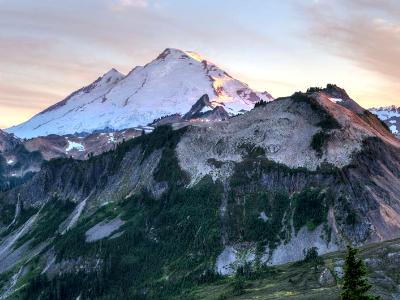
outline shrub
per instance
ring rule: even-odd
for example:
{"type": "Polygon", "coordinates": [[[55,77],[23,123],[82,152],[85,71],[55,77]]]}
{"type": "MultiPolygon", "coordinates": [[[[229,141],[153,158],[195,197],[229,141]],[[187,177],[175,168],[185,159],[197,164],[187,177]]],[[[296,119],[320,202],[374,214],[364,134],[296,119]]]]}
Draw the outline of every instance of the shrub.
{"type": "Polygon", "coordinates": [[[295,92],[291,97],[294,101],[299,103],[303,102],[309,104],[312,110],[319,114],[321,121],[316,125],[319,126],[324,130],[335,129],[339,129],[342,127],[341,126],[333,116],[323,107],[319,104],[319,102],[309,95],[299,92],[295,92]]]}
{"type": "Polygon", "coordinates": [[[263,107],[267,105],[267,102],[263,100],[259,100],[261,101],[256,102],[254,106],[254,108],[261,107],[263,107]]]}
{"type": "Polygon", "coordinates": [[[323,264],[323,260],[318,254],[318,248],[316,247],[312,247],[307,250],[303,262],[307,263],[311,263],[316,265],[320,265],[323,264]]]}
{"type": "Polygon", "coordinates": [[[307,89],[307,93],[310,93],[319,92],[323,90],[323,88],[319,87],[311,87],[307,89]]]}
{"type": "Polygon", "coordinates": [[[223,162],[221,161],[219,161],[214,158],[209,158],[207,161],[207,163],[219,169],[220,168],[223,166],[223,162]]]}
{"type": "Polygon", "coordinates": [[[312,149],[316,151],[318,156],[318,157],[322,157],[323,152],[323,148],[328,140],[330,135],[324,132],[324,131],[320,131],[313,135],[311,142],[311,145],[312,149]]]}
{"type": "Polygon", "coordinates": [[[308,188],[299,193],[295,194],[293,197],[294,206],[293,221],[293,225],[297,233],[305,224],[309,230],[313,230],[319,225],[326,221],[328,209],[331,199],[330,195],[325,192],[319,190],[314,188],[308,188]]]}
{"type": "Polygon", "coordinates": [[[318,123],[316,124],[319,126],[324,130],[336,129],[340,129],[341,127],[341,126],[337,121],[337,120],[333,118],[330,114],[327,113],[324,117],[324,119],[318,123]]]}

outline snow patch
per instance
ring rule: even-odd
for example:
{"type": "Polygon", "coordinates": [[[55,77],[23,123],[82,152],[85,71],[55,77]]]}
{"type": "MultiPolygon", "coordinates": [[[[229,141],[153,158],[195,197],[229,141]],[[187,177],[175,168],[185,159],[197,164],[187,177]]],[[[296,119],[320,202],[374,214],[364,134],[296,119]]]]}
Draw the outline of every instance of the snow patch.
{"type": "Polygon", "coordinates": [[[114,133],[109,133],[108,142],[109,143],[115,143],[115,140],[114,133]]]}
{"type": "Polygon", "coordinates": [[[7,163],[8,165],[12,165],[14,162],[14,160],[10,159],[11,160],[7,160],[7,163]]]}
{"type": "Polygon", "coordinates": [[[204,113],[210,111],[214,110],[213,109],[207,106],[203,107],[200,111],[200,113],[204,113]]]}
{"type": "Polygon", "coordinates": [[[392,125],[389,127],[392,133],[394,134],[398,134],[399,133],[396,126],[394,125],[392,125]]]}
{"type": "Polygon", "coordinates": [[[65,151],[68,152],[74,149],[79,150],[77,151],[81,152],[85,151],[85,147],[82,144],[68,140],[68,145],[65,151]]]}
{"type": "Polygon", "coordinates": [[[330,99],[329,97],[330,101],[335,102],[333,103],[343,102],[343,99],[339,98],[334,98],[330,97],[330,99]]]}

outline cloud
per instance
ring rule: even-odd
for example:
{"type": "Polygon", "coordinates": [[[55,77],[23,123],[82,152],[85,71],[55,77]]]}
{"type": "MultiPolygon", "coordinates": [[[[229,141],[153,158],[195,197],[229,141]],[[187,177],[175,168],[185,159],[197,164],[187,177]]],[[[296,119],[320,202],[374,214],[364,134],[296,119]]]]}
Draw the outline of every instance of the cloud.
{"type": "Polygon", "coordinates": [[[148,0],[117,0],[111,5],[111,9],[115,11],[120,11],[129,8],[145,8],[149,6],[148,0]]]}
{"type": "Polygon", "coordinates": [[[125,73],[136,65],[145,63],[154,58],[167,47],[174,47],[186,50],[197,50],[206,56],[215,57],[213,53],[220,53],[220,57],[225,53],[219,49],[239,49],[241,54],[243,45],[251,45],[247,51],[258,47],[271,48],[274,44],[262,34],[245,28],[232,16],[221,15],[219,11],[211,11],[204,7],[202,11],[188,5],[187,13],[176,14],[176,7],[168,7],[167,2],[163,2],[163,6],[156,6],[162,1],[154,0],[73,0],[62,2],[50,0],[33,1],[25,0],[15,1],[7,0],[0,10],[0,81],[4,87],[0,87],[0,118],[4,124],[5,108],[20,106],[20,115],[25,108],[38,111],[60,100],[71,92],[91,82],[113,66],[125,73]],[[201,22],[193,22],[193,14],[201,17],[201,22]],[[111,9],[112,5],[121,8],[117,14],[111,9]],[[23,90],[16,87],[23,86],[23,90]]]}
{"type": "Polygon", "coordinates": [[[378,73],[383,75],[391,81],[398,81],[400,75],[400,2],[388,0],[377,1],[369,0],[358,0],[348,1],[342,0],[333,2],[321,1],[318,2],[304,8],[309,20],[309,27],[308,34],[312,41],[321,46],[327,51],[352,61],[361,68],[378,73]]]}

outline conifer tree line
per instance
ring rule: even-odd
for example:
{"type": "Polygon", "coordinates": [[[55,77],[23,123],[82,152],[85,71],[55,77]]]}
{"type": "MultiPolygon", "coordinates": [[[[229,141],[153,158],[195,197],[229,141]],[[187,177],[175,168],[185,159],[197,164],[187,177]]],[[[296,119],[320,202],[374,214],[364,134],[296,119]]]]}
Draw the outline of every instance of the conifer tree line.
{"type": "Polygon", "coordinates": [[[366,278],[367,270],[365,265],[363,261],[356,257],[358,250],[348,245],[347,251],[347,255],[345,260],[343,284],[342,288],[341,297],[342,300],[377,300],[381,298],[379,297],[368,294],[372,286],[366,278]]]}

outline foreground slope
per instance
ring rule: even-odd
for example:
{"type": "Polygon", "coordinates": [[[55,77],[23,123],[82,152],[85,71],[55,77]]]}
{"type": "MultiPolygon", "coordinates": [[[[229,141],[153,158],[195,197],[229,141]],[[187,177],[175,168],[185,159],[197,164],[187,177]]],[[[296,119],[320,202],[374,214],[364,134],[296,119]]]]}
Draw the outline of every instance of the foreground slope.
{"type": "Polygon", "coordinates": [[[160,126],[151,133],[121,144],[116,149],[85,161],[58,159],[46,163],[40,172],[24,185],[2,194],[0,199],[1,219],[0,265],[2,294],[22,298],[64,299],[91,298],[171,299],[199,284],[216,280],[220,274],[228,275],[247,262],[255,268],[259,265],[278,265],[303,258],[308,249],[316,246],[320,254],[339,250],[349,243],[363,245],[400,237],[400,143],[374,115],[361,109],[348,99],[345,106],[332,100],[337,87],[300,93],[258,106],[249,112],[220,122],[195,124],[175,130],[170,126],[160,126]]]}
{"type": "MultiPolygon", "coordinates": [[[[317,299],[340,300],[340,288],[343,282],[345,251],[329,253],[316,261],[290,263],[273,267],[263,267],[252,269],[245,269],[242,275],[226,278],[219,278],[213,282],[200,285],[188,291],[188,298],[209,300],[220,299],[264,299],[268,300],[279,299],[290,299],[313,300],[317,299]]],[[[398,272],[397,267],[400,262],[400,240],[393,240],[361,247],[358,255],[365,263],[367,267],[367,277],[373,287],[372,294],[378,295],[383,299],[398,299],[400,293],[398,272]]]]}
{"type": "Polygon", "coordinates": [[[252,90],[245,84],[235,79],[212,63],[204,59],[197,54],[174,49],[165,49],[156,59],[142,67],[136,67],[126,76],[113,69],[88,86],[76,91],[65,99],[35,116],[23,124],[10,128],[7,131],[21,138],[29,138],[54,134],[61,135],[102,130],[107,128],[117,130],[148,125],[158,118],[174,114],[185,115],[200,97],[206,94],[210,97],[211,109],[222,105],[228,114],[233,115],[249,110],[260,100],[273,100],[269,93],[259,93],[252,90]]]}

